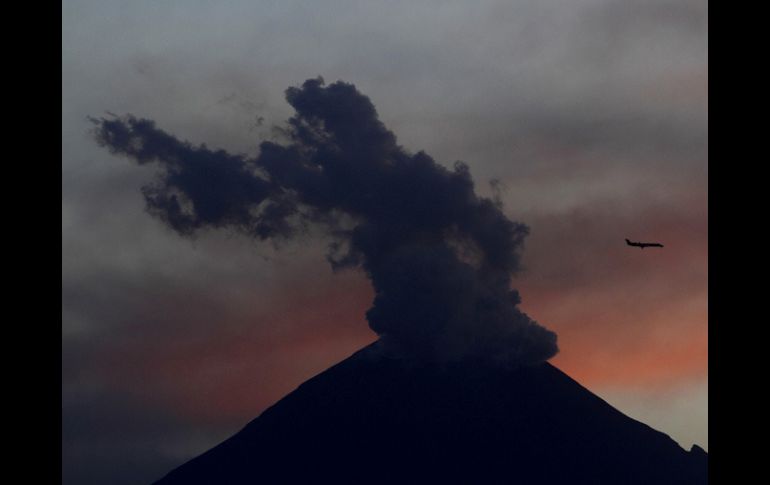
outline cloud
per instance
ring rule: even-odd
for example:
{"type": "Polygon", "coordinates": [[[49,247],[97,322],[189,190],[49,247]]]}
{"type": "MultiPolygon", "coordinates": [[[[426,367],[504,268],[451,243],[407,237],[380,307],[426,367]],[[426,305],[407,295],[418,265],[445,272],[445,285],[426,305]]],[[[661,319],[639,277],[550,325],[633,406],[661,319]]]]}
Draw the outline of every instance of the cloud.
{"type": "Polygon", "coordinates": [[[608,385],[654,387],[676,386],[679,381],[707,374],[708,340],[708,220],[702,198],[680,197],[662,201],[651,200],[642,193],[639,198],[597,200],[560,214],[527,214],[532,230],[524,270],[516,280],[517,287],[527,296],[524,310],[545,320],[557,332],[563,350],[552,362],[592,389],[608,385]],[[665,248],[658,253],[634,252],[623,242],[626,236],[664,241],[665,248]]]}
{"type": "Polygon", "coordinates": [[[139,403],[124,394],[99,389],[72,397],[63,396],[62,409],[62,484],[83,485],[110,483],[121,485],[148,483],[159,478],[190,455],[202,452],[214,441],[224,439],[229,431],[212,427],[203,430],[191,431],[191,425],[168,410],[153,408],[144,403],[139,403]]]}
{"type": "Polygon", "coordinates": [[[286,99],[296,112],[280,130],[286,143],[261,142],[259,156],[252,158],[182,141],[156,127],[153,121],[132,117],[94,119],[96,139],[113,153],[127,156],[141,165],[157,164],[160,168],[156,182],[142,188],[148,211],[183,236],[193,236],[207,228],[232,230],[257,240],[279,242],[307,234],[309,226],[322,226],[331,238],[327,258],[334,269],[361,268],[370,279],[375,292],[374,304],[366,314],[372,329],[403,352],[442,360],[470,357],[490,359],[512,365],[542,362],[557,353],[556,336],[518,310],[519,294],[511,288],[511,275],[519,269],[520,250],[528,228],[507,218],[496,201],[477,196],[467,165],[457,162],[451,171],[440,165],[424,152],[412,154],[398,145],[395,135],[380,122],[374,105],[351,84],[338,81],[327,86],[320,77],[286,90],[286,99]]]}

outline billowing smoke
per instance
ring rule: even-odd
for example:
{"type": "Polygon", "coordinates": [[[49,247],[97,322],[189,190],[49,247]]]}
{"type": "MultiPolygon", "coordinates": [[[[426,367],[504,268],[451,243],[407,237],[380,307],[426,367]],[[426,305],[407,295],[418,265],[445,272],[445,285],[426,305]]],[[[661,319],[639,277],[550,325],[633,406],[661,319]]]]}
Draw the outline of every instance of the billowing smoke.
{"type": "Polygon", "coordinates": [[[390,344],[407,354],[446,361],[464,358],[490,360],[509,365],[530,364],[544,361],[557,353],[556,334],[540,326],[517,308],[521,298],[511,287],[511,276],[519,269],[520,251],[528,228],[505,217],[498,201],[477,196],[467,165],[457,162],[450,171],[423,152],[412,154],[397,144],[396,136],[379,121],[374,105],[351,84],[336,82],[326,86],[320,77],[286,90],[286,99],[296,112],[281,129],[287,140],[281,144],[263,141],[256,159],[193,145],[158,129],[152,121],[133,117],[94,119],[97,140],[114,153],[130,157],[140,164],[156,163],[160,169],[155,183],[142,189],[149,212],[161,219],[181,235],[192,235],[206,228],[230,228],[257,240],[278,240],[302,235],[310,224],[326,229],[330,238],[328,259],[334,269],[361,268],[372,282],[376,297],[366,315],[371,328],[390,344]]]}

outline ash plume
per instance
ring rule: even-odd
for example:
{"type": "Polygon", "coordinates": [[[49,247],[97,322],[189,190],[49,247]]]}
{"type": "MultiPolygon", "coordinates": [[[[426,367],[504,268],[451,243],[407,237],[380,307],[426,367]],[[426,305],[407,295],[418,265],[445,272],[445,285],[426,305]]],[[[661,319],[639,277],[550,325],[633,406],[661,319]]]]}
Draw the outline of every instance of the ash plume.
{"type": "Polygon", "coordinates": [[[371,280],[376,297],[366,314],[370,327],[386,342],[408,355],[441,361],[469,358],[493,361],[505,365],[525,365],[543,362],[557,353],[556,336],[519,310],[520,296],[511,287],[511,277],[519,268],[521,247],[529,229],[524,225],[506,218],[498,201],[476,196],[468,166],[458,161],[451,170],[439,165],[425,152],[408,153],[379,119],[374,105],[352,85],[340,81],[327,85],[318,77],[286,90],[286,99],[296,112],[281,129],[286,142],[262,141],[258,157],[248,157],[182,141],[156,127],[153,121],[130,116],[94,119],[96,140],[113,153],[129,157],[141,165],[153,163],[159,167],[156,182],[142,188],[148,211],[183,236],[191,236],[205,229],[233,229],[253,239],[277,241],[302,236],[309,225],[323,226],[330,238],[328,259],[333,269],[361,268],[371,280]]]}

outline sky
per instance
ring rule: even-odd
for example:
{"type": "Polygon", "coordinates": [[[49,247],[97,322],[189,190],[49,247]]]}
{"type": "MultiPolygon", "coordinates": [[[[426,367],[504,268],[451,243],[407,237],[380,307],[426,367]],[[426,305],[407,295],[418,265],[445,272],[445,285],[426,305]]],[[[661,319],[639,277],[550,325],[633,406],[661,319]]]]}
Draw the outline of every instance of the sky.
{"type": "Polygon", "coordinates": [[[62,407],[63,483],[147,483],[233,434],[267,407],[303,382],[377,338],[363,317],[374,295],[366,276],[356,271],[332,272],[324,258],[326,241],[320,235],[274,247],[227,232],[208,231],[193,239],[181,238],[146,212],[139,188],[153,180],[153,170],[112,155],[95,143],[87,117],[127,113],[155,120],[160,128],[192,142],[255,156],[260,142],[292,114],[283,91],[315,76],[352,83],[374,103],[381,119],[408,151],[423,150],[448,168],[458,159],[468,164],[480,195],[500,194],[507,217],[530,226],[522,254],[523,269],[512,280],[522,297],[521,309],[558,335],[560,352],[550,361],[621,411],[668,434],[687,449],[694,443],[708,449],[708,313],[707,6],[705,1],[646,0],[500,1],[184,1],[63,1],[62,6],[62,407]],[[662,242],[666,248],[641,250],[625,246],[624,238],[662,242]]]}

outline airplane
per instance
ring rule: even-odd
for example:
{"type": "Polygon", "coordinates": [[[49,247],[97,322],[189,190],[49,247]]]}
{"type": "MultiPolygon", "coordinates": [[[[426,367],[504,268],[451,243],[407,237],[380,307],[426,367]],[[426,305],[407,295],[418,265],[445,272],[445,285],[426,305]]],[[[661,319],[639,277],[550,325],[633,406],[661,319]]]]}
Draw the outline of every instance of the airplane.
{"type": "Polygon", "coordinates": [[[643,249],[646,247],[664,247],[662,244],[658,243],[649,243],[635,242],[628,240],[630,239],[625,239],[627,245],[637,247],[643,249]]]}

